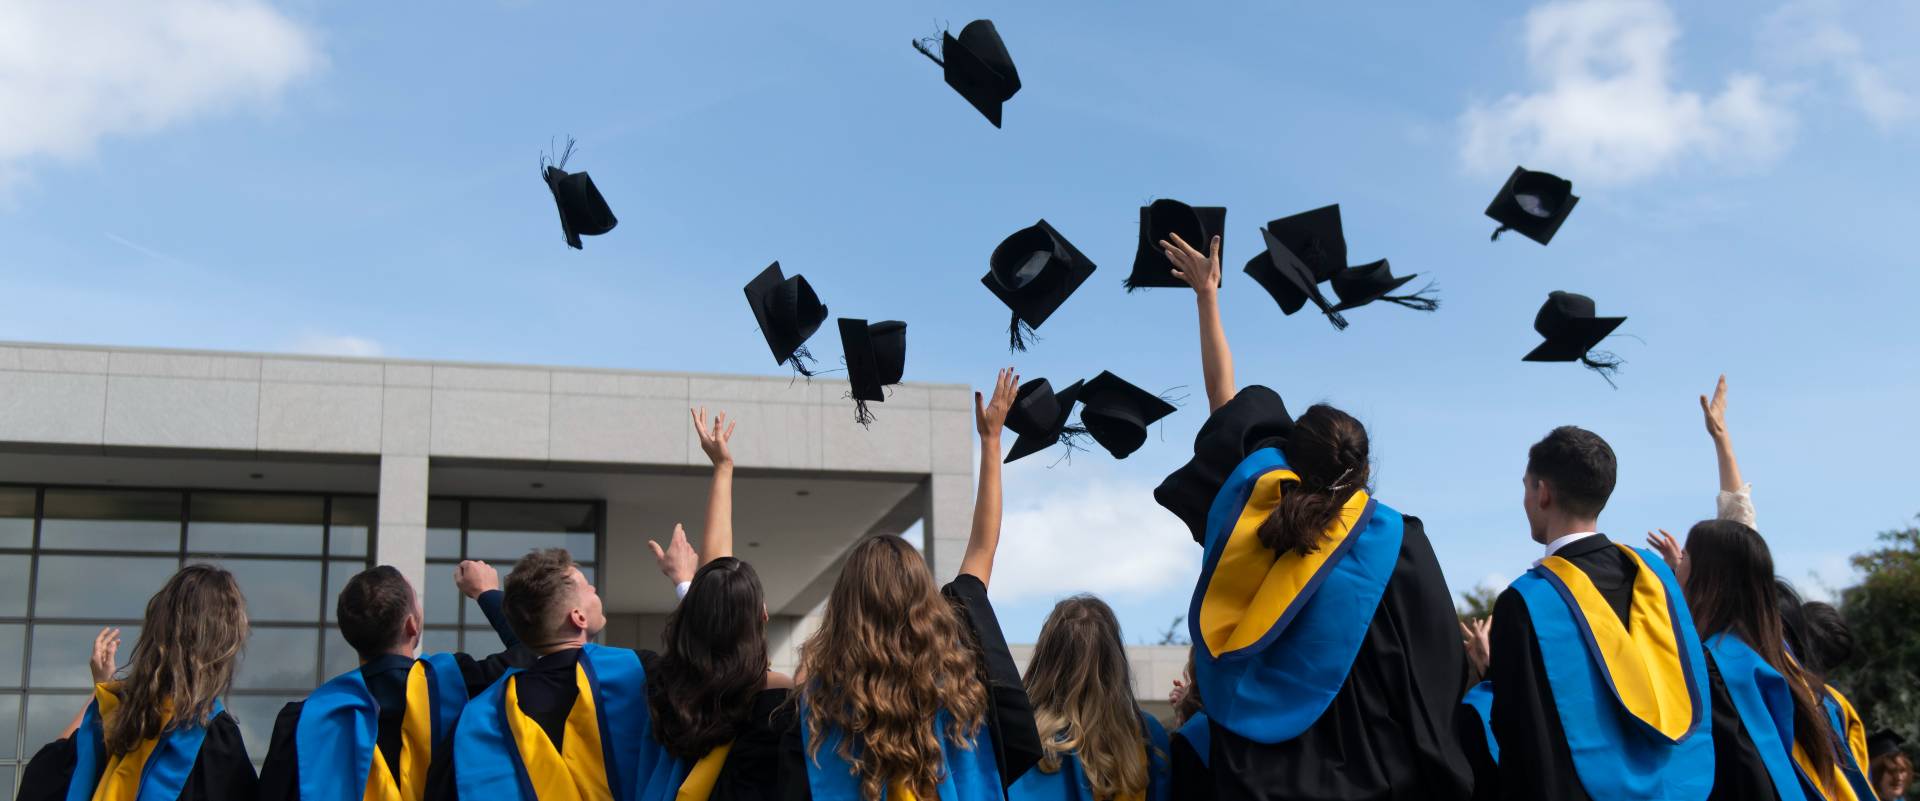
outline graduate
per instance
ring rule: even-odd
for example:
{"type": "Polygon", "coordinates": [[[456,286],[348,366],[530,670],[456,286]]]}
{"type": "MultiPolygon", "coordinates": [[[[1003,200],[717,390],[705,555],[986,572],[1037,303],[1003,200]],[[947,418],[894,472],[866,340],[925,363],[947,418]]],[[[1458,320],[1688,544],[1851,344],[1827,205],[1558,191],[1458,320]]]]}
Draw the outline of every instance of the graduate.
{"type": "Polygon", "coordinates": [[[194,564],[178,570],[148,602],[139,639],[119,681],[113,678],[119,631],[107,629],[96,639],[91,666],[95,683],[93,700],[60,738],[42,748],[22,771],[17,799],[33,801],[60,799],[155,799],[193,801],[245,801],[255,797],[257,779],[236,721],[220,701],[229,689],[250,631],[244,598],[232,573],[212,565],[194,564]]]}
{"type": "Polygon", "coordinates": [[[261,800],[337,801],[368,799],[419,801],[425,796],[433,753],[444,747],[468,698],[483,691],[511,665],[531,663],[531,654],[517,645],[501,614],[498,572],[482,561],[466,561],[457,566],[455,580],[463,595],[476,600],[502,637],[506,650],[480,661],[465,654],[435,654],[416,658],[423,631],[423,612],[417,592],[397,569],[382,564],[351,577],[336,600],[336,618],[342,637],[356,652],[362,665],[326,682],[305,700],[287,703],[276,720],[267,756],[261,770],[261,800]]]}
{"type": "Polygon", "coordinates": [[[1210,722],[1204,710],[1204,700],[1194,682],[1194,661],[1191,651],[1181,679],[1177,680],[1169,699],[1174,709],[1175,731],[1169,735],[1171,796],[1179,801],[1205,801],[1212,798],[1212,776],[1208,764],[1210,753],[1210,722]]]}
{"type": "Polygon", "coordinates": [[[1523,478],[1523,503],[1532,539],[1544,546],[1545,556],[1496,598],[1490,637],[1491,733],[1497,746],[1501,793],[1512,799],[1663,799],[1699,801],[1713,788],[1717,721],[1709,714],[1706,659],[1678,581],[1658,556],[1617,544],[1598,532],[1598,519],[1616,483],[1616,459],[1609,445],[1598,434],[1562,425],[1530,448],[1523,478]]]}
{"type": "Polygon", "coordinates": [[[735,427],[722,412],[708,422],[705,409],[693,411],[695,431],[714,468],[705,530],[697,554],[688,546],[683,528],[676,526],[674,540],[665,548],[650,542],[664,574],[685,594],[664,625],[665,652],[641,651],[653,740],[664,753],[643,789],[643,797],[660,801],[770,801],[779,797],[780,746],[785,733],[794,723],[794,708],[788,701],[792,678],[771,670],[766,637],[767,612],[763,587],[752,565],[733,556],[732,495],[733,461],[728,444],[735,427]]]}
{"type": "Polygon", "coordinates": [[[1133,683],[1119,624],[1110,607],[1095,596],[1081,595],[1060,601],[1044,623],[1024,678],[1045,757],[1007,790],[1008,801],[1169,801],[1170,790],[1168,734],[1159,722],[1141,711],[1132,698],[1133,683]]]}
{"type": "Polygon", "coordinates": [[[1367,433],[1357,420],[1330,405],[1315,405],[1295,420],[1276,393],[1263,386],[1236,387],[1217,302],[1220,268],[1217,238],[1206,255],[1176,237],[1161,244],[1176,272],[1197,294],[1204,377],[1212,413],[1196,438],[1193,458],[1156,488],[1155,499],[1186,523],[1205,555],[1188,617],[1195,651],[1196,683],[1206,700],[1215,795],[1223,799],[1465,799],[1472,793],[1472,773],[1453,733],[1468,670],[1450,595],[1421,521],[1382,504],[1371,493],[1367,433]]]}
{"type": "Polygon", "coordinates": [[[803,643],[796,687],[799,719],[783,743],[784,797],[790,801],[910,801],[998,801],[1044,754],[1035,725],[1034,712],[987,594],[1001,526],[1001,430],[1017,392],[1018,380],[1010,369],[1000,371],[990,404],[976,395],[976,424],[981,438],[980,475],[971,533],[955,579],[940,588],[921,553],[897,536],[872,536],[853,547],[830,594],[819,629],[803,643]]]}

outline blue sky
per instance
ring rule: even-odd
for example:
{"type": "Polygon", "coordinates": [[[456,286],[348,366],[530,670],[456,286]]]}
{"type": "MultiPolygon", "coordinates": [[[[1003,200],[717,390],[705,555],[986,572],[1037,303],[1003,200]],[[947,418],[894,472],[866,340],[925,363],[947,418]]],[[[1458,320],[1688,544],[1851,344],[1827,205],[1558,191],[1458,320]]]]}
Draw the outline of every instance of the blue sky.
{"type": "Polygon", "coordinates": [[[1513,577],[1537,556],[1518,506],[1525,447],[1557,424],[1578,423],[1610,439],[1622,474],[1603,528],[1634,542],[1654,525],[1678,532],[1712,511],[1714,464],[1695,400],[1724,371],[1732,384],[1731,426],[1781,573],[1802,582],[1847,583],[1846,557],[1920,511],[1908,454],[1920,440],[1920,340],[1912,327],[1920,283],[1906,235],[1920,215],[1916,145],[1920,9],[1839,0],[1672,7],[1656,1],[1462,4],[1114,3],[565,4],[89,0],[0,10],[0,30],[27,31],[0,76],[0,274],[6,339],[775,374],[738,289],[771,260],[808,276],[835,314],[910,322],[909,380],[986,384],[1000,364],[1062,383],[1107,369],[1154,390],[1187,384],[1194,397],[1130,458],[1027,459],[1008,470],[1008,554],[995,587],[1011,639],[1031,640],[1055,597],[1087,589],[1110,598],[1135,641],[1183,612],[1198,558],[1181,527],[1146,495],[1180,461],[1203,417],[1191,296],[1170,289],[1124,294],[1140,206],[1158,196],[1228,207],[1223,307],[1242,383],[1267,383],[1298,407],[1325,399],[1370,425],[1378,498],[1424,520],[1455,591],[1513,577]],[[1444,307],[1432,316],[1393,307],[1360,309],[1342,333],[1309,315],[1284,316],[1241,272],[1264,221],[1338,201],[1352,255],[1439,281],[1444,307]],[[1006,311],[977,283],[995,243],[1044,216],[1100,265],[1094,276],[1018,359],[1004,351],[1006,311]],[[1026,83],[997,131],[951,91],[908,41],[982,17],[995,19],[1026,83]],[[1522,364],[1538,304],[1555,288],[1582,292],[1629,320],[1607,347],[1628,360],[1616,390],[1576,365],[1522,364]],[[1583,200],[1550,248],[1511,235],[1489,244],[1482,209],[1515,162],[1569,176],[1583,200]],[[622,223],[578,252],[565,248],[536,164],[541,149],[568,134],[622,223]]]}

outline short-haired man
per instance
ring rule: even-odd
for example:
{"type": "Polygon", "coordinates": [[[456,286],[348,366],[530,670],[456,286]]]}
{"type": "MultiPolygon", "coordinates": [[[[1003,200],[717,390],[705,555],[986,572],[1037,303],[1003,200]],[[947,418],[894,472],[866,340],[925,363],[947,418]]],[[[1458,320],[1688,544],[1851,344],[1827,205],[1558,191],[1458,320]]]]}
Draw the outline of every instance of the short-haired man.
{"type": "Polygon", "coordinates": [[[1617,544],[1598,532],[1598,519],[1616,485],[1616,454],[1600,436],[1577,427],[1562,426],[1530,448],[1522,499],[1533,539],[1545,547],[1545,556],[1498,596],[1493,613],[1489,675],[1492,684],[1491,727],[1499,748],[1498,793],[1511,799],[1704,799],[1712,787],[1714,770],[1707,664],[1680,586],[1659,556],[1617,544]]]}
{"type": "Polygon", "coordinates": [[[607,625],[600,597],[565,548],[535,550],[520,559],[505,580],[503,616],[514,634],[537,658],[523,668],[515,667],[467,704],[450,747],[435,755],[429,794],[433,798],[597,798],[632,799],[650,768],[651,727],[640,656],[633,650],[598,645],[590,641],[607,625]]]}
{"type": "Polygon", "coordinates": [[[506,650],[480,661],[463,654],[434,654],[416,658],[423,632],[423,610],[416,590],[397,569],[383,564],[361,572],[349,579],[336,601],[336,619],[341,635],[357,654],[361,666],[328,681],[303,701],[288,703],[279,714],[261,773],[260,799],[314,801],[372,798],[417,801],[425,797],[431,757],[447,745],[455,722],[469,697],[484,690],[512,665],[531,662],[531,654],[516,645],[500,611],[503,600],[497,572],[482,561],[461,562],[454,578],[463,595],[475,599],[501,636],[506,650]]]}

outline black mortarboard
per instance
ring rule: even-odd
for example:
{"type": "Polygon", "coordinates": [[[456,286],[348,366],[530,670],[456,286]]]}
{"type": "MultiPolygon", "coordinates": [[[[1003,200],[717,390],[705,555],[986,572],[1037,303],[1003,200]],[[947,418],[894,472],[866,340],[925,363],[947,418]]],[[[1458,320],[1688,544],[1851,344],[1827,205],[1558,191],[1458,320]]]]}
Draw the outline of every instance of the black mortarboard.
{"type": "Polygon", "coordinates": [[[1347,322],[1319,290],[1318,283],[1328,280],[1345,267],[1346,248],[1338,204],[1333,204],[1269,222],[1261,231],[1267,249],[1247,262],[1244,271],[1265,289],[1287,315],[1298,312],[1309,299],[1327,316],[1336,329],[1345,329],[1347,322]]]}
{"type": "Polygon", "coordinates": [[[1083,409],[1079,420],[1090,436],[1116,458],[1125,459],[1145,442],[1149,425],[1173,413],[1178,408],[1167,401],[1127,382],[1110,372],[1105,371],[1086,383],[1079,396],[1083,409]]]}
{"type": "Polygon", "coordinates": [[[1004,461],[1008,463],[1048,448],[1072,434],[1067,423],[1085,382],[1079,381],[1056,393],[1047,379],[1042,378],[1028,381],[1020,386],[1005,421],[1005,427],[1018,435],[1004,461]]]}
{"type": "Polygon", "coordinates": [[[1891,729],[1882,729],[1870,735],[1867,739],[1869,761],[1876,760],[1888,754],[1903,750],[1906,739],[1891,729]]]}
{"type": "Polygon", "coordinates": [[[1435,311],[1438,307],[1438,300],[1430,296],[1431,285],[1411,295],[1392,295],[1393,291],[1416,278],[1417,273],[1401,277],[1393,277],[1388,260],[1384,259],[1368,264],[1346,268],[1336,272],[1329,282],[1340,302],[1333,310],[1337,312],[1350,310],[1377,301],[1388,302],[1422,311],[1435,311]]]}
{"type": "Polygon", "coordinates": [[[958,38],[943,31],[941,52],[937,56],[926,43],[932,40],[915,40],[914,47],[943,68],[945,81],[988,119],[997,128],[1001,126],[1002,104],[1020,90],[1021,84],[1013,62],[993,23],[983,19],[966,24],[958,38]]]}
{"type": "Polygon", "coordinates": [[[775,261],[745,286],[744,291],[762,333],[779,365],[791,361],[794,370],[803,375],[813,375],[805,363],[813,358],[803,345],[826,319],[828,311],[803,276],[784,277],[779,263],[775,261]]]}
{"type": "Polygon", "coordinates": [[[544,155],[541,160],[543,180],[547,183],[557,205],[567,244],[576,249],[582,249],[581,236],[605,234],[616,226],[618,221],[586,172],[568,173],[564,168],[574,148],[574,140],[569,139],[557,163],[549,163],[544,155]]]}
{"type": "Polygon", "coordinates": [[[1623,363],[1610,353],[1595,352],[1594,348],[1628,318],[1622,317],[1596,317],[1594,300],[1586,296],[1562,291],[1553,291],[1537,313],[1533,328],[1547,340],[1524,356],[1522,360],[1553,362],[1579,361],[1611,380],[1610,375],[1623,363]]]}
{"type": "Polygon", "coordinates": [[[1026,350],[1021,326],[1031,329],[1039,328],[1095,270],[1095,265],[1043,219],[1032,226],[1020,230],[1003,240],[990,256],[990,271],[980,281],[1012,311],[1009,332],[1011,350],[1026,350]]]}
{"type": "Polygon", "coordinates": [[[838,322],[851,389],[858,410],[856,418],[863,426],[874,419],[865,404],[869,402],[884,402],[884,387],[900,383],[903,375],[906,346],[905,334],[906,323],[899,321],[885,321],[869,324],[863,319],[839,318],[838,322]]]}
{"type": "Polygon", "coordinates": [[[1166,257],[1159,244],[1163,240],[1171,242],[1175,233],[1190,246],[1204,255],[1209,252],[1211,237],[1223,236],[1226,207],[1193,207],[1177,200],[1160,199],[1140,209],[1140,237],[1131,275],[1123,283],[1129,291],[1141,288],[1186,288],[1187,284],[1171,274],[1175,267],[1166,257]]]}
{"type": "Polygon", "coordinates": [[[1549,173],[1527,170],[1523,167],[1517,167],[1486,210],[1485,214],[1502,225],[1491,236],[1496,240],[1502,231],[1512,229],[1543,245],[1547,245],[1580,199],[1572,193],[1572,183],[1549,173]]]}

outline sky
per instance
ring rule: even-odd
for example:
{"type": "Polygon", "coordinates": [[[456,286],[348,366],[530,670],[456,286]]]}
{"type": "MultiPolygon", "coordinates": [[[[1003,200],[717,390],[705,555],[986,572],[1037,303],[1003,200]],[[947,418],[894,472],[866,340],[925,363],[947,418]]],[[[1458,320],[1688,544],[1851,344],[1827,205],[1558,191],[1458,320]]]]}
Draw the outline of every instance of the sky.
{"type": "Polygon", "coordinates": [[[1506,584],[1539,556],[1519,506],[1526,447],[1558,424],[1579,424],[1609,439],[1621,471],[1602,529],[1632,543],[1657,526],[1677,533],[1713,512],[1714,459],[1695,398],[1728,375],[1731,430],[1779,571],[1817,598],[1854,580],[1847,558],[1915,516],[1920,280],[1907,236],[1920,216],[1920,6],[1831,0],[1679,5],[1656,0],[1384,4],[866,1],[835,3],[350,3],[327,0],[3,0],[0,24],[0,339],[777,375],[739,289],[772,260],[806,276],[835,315],[909,321],[908,380],[989,385],[998,366],[1063,385],[1108,369],[1145,388],[1190,396],[1130,458],[1032,456],[1006,470],[1006,530],[993,590],[1010,640],[1031,641],[1057,598],[1095,591],[1119,610],[1129,642],[1155,641],[1187,607],[1199,551],[1149,491],[1185,458],[1205,413],[1190,292],[1126,291],[1141,206],[1161,196],[1228,208],[1222,305],[1240,383],[1271,385],[1296,409],[1325,400],[1356,414],[1371,430],[1376,497],[1424,521],[1453,591],[1506,584]],[[1367,306],[1340,332],[1308,313],[1286,317],[1242,271],[1264,221],[1339,202],[1352,261],[1383,259],[1440,287],[1438,312],[1367,306]],[[1099,267],[1023,355],[1005,351],[1007,311],[978,282],[999,240],[1044,216],[1099,267]],[[995,20],[1024,82],[996,131],[909,44],[978,18],[995,20]],[[1628,322],[1604,346],[1627,360],[1615,388],[1577,365],[1524,363],[1534,314],[1550,290],[1580,291],[1628,322]],[[1582,201],[1549,248],[1494,229],[1481,212],[1516,163],[1570,177],[1582,201]],[[622,222],[578,252],[565,248],[537,158],[566,136],[622,222]]]}

